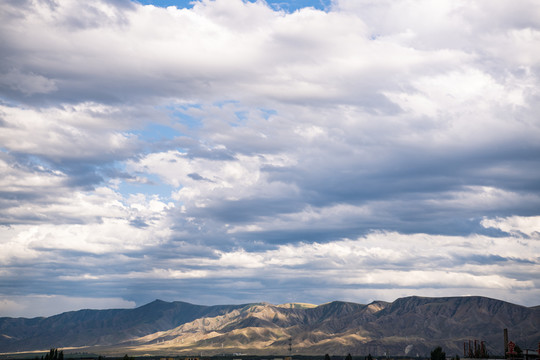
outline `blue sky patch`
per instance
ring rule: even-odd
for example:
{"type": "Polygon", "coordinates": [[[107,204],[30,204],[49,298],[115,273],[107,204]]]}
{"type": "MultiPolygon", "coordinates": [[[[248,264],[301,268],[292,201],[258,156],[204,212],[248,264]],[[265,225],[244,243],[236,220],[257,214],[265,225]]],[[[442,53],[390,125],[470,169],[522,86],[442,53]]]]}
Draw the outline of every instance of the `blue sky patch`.
{"type": "MultiPolygon", "coordinates": [[[[328,10],[331,5],[331,0],[288,0],[286,1],[267,1],[268,5],[275,10],[282,10],[288,12],[293,12],[299,9],[310,7],[321,10],[328,10]]],[[[144,5],[152,5],[162,7],[174,6],[178,8],[192,8],[194,1],[192,0],[139,0],[138,2],[144,5]]],[[[249,1],[252,2],[256,2],[253,0],[249,1]]]]}
{"type": "Polygon", "coordinates": [[[169,126],[161,124],[154,123],[149,123],[144,129],[137,131],[132,132],[137,135],[141,140],[153,142],[168,139],[173,139],[173,138],[181,135],[181,133],[175,129],[169,126]]]}

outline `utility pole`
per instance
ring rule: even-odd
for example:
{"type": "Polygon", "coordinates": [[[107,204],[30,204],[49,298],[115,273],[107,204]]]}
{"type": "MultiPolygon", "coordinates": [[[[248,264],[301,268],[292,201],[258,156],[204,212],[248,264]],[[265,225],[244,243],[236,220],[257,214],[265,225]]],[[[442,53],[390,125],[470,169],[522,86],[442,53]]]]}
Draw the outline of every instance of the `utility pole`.
{"type": "Polygon", "coordinates": [[[288,342],[289,348],[289,355],[291,358],[292,360],[292,337],[289,338],[289,344],[288,342]]]}
{"type": "Polygon", "coordinates": [[[507,356],[507,354],[509,350],[508,347],[508,330],[506,327],[504,330],[504,349],[505,359],[507,356]]]}

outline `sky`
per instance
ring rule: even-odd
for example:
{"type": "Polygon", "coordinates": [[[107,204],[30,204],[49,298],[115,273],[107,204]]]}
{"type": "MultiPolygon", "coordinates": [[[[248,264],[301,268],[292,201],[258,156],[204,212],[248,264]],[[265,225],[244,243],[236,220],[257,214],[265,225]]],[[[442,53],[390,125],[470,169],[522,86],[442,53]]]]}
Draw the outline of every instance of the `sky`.
{"type": "Polygon", "coordinates": [[[21,317],[47,316],[76,309],[133,308],[157,299],[207,305],[225,304],[349,301],[365,304],[375,300],[392,301],[403,296],[486,296],[528,306],[540,305],[540,55],[540,5],[537,1],[421,0],[244,1],[240,0],[153,1],[107,0],[3,0],[0,9],[0,316],[21,317]]]}

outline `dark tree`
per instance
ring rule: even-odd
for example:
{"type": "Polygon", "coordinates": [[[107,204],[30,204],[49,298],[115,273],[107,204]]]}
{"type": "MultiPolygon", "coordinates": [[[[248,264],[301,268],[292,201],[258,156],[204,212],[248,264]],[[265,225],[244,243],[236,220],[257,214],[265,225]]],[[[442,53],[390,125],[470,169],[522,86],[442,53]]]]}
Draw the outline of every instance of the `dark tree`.
{"type": "Polygon", "coordinates": [[[63,360],[64,358],[64,356],[63,351],[58,352],[58,350],[54,348],[51,348],[49,353],[45,355],[46,356],[41,358],[44,360],[63,360]]]}
{"type": "Polygon", "coordinates": [[[431,352],[431,360],[446,360],[446,356],[445,352],[443,352],[441,347],[439,346],[432,351],[431,352]]]}
{"type": "Polygon", "coordinates": [[[352,356],[350,353],[346,356],[345,360],[352,360],[352,356]]]}
{"type": "Polygon", "coordinates": [[[373,358],[371,354],[368,354],[367,359],[368,360],[373,360],[373,358]]]}
{"type": "Polygon", "coordinates": [[[324,360],[331,360],[331,359],[329,355],[330,354],[325,354],[324,360]]]}

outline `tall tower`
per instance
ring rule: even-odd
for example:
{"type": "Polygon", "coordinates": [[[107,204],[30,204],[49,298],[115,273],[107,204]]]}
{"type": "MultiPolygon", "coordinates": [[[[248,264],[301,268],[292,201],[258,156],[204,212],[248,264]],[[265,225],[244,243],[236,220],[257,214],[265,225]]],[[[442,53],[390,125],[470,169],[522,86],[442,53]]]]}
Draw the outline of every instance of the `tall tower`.
{"type": "Polygon", "coordinates": [[[292,357],[292,337],[289,338],[289,344],[288,342],[289,348],[288,347],[289,352],[289,356],[292,357]]]}
{"type": "Polygon", "coordinates": [[[507,356],[508,350],[509,352],[508,345],[508,330],[506,327],[504,330],[504,355],[505,359],[507,356]]]}

